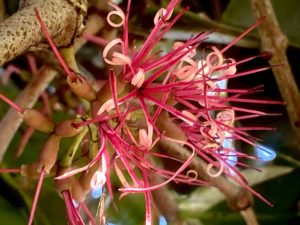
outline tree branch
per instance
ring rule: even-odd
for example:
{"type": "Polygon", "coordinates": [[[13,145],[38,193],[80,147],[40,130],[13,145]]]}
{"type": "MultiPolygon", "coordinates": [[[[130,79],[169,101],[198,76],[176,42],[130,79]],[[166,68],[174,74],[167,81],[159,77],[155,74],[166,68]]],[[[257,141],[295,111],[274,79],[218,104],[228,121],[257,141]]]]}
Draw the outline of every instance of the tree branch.
{"type": "Polygon", "coordinates": [[[250,207],[246,209],[241,211],[241,214],[245,221],[247,225],[259,225],[259,224],[257,220],[256,215],[252,207],[250,207]]]}
{"type": "Polygon", "coordinates": [[[13,59],[17,56],[22,54],[31,47],[37,48],[35,47],[42,48],[41,44],[44,39],[44,36],[37,21],[33,8],[37,8],[50,34],[58,47],[62,46],[66,46],[70,44],[77,33],[78,24],[77,23],[79,15],[77,12],[76,7],[67,0],[50,0],[46,1],[40,0],[30,0],[20,4],[23,8],[19,10],[0,24],[0,66],[13,59]]]}
{"type": "MultiPolygon", "coordinates": [[[[56,76],[57,72],[53,70],[49,67],[44,66],[36,77],[36,79],[32,80],[20,94],[16,100],[16,103],[25,108],[30,108],[34,106],[40,95],[48,85],[54,78],[56,76]]],[[[10,109],[3,118],[0,124],[1,135],[0,136],[0,162],[1,162],[6,151],[11,141],[22,122],[18,114],[14,109],[10,109]]],[[[86,32],[94,34],[98,32],[105,24],[98,21],[103,19],[96,15],[91,15],[87,21],[87,25],[86,32]]],[[[75,47],[75,51],[77,51],[87,42],[83,39],[77,39],[74,46],[75,47]]]]}
{"type": "MultiPolygon", "coordinates": [[[[152,194],[155,204],[158,208],[161,214],[166,218],[169,223],[169,224],[178,225],[182,225],[184,224],[182,220],[180,219],[179,215],[179,211],[177,203],[172,196],[169,189],[168,189],[166,185],[154,191],[152,191],[152,194]]],[[[151,185],[156,185],[163,182],[163,181],[160,177],[153,173],[151,173],[148,178],[151,185]]]]}
{"type": "MultiPolygon", "coordinates": [[[[203,179],[211,185],[219,189],[225,196],[228,204],[231,209],[239,211],[246,209],[253,204],[253,199],[251,193],[244,189],[236,185],[228,180],[223,176],[213,177],[209,176],[206,171],[207,165],[200,157],[195,157],[191,163],[189,167],[197,172],[199,178],[203,179]]],[[[189,151],[183,147],[175,143],[168,141],[164,140],[159,142],[159,146],[162,151],[178,159],[183,161],[188,159],[192,155],[189,151]]]]}
{"type": "Polygon", "coordinates": [[[266,16],[266,21],[258,27],[261,39],[261,47],[263,51],[267,51],[272,53],[272,57],[270,61],[270,65],[281,65],[272,68],[273,73],[282,96],[287,105],[287,110],[290,120],[292,126],[294,130],[296,138],[298,141],[298,148],[300,148],[300,98],[299,91],[290,67],[286,54],[286,50],[288,45],[288,41],[286,36],[282,32],[279,26],[270,0],[251,0],[254,15],[257,19],[263,17],[261,16],[266,16]]]}

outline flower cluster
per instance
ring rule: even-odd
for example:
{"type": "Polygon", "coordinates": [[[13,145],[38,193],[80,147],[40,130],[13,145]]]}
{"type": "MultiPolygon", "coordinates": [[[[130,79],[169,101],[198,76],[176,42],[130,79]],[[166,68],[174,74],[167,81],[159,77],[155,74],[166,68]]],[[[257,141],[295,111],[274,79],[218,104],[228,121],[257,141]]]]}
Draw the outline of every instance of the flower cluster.
{"type": "MultiPolygon", "coordinates": [[[[110,195],[113,199],[113,190],[110,178],[110,171],[114,168],[122,186],[120,190],[123,196],[129,193],[141,193],[145,194],[146,210],[146,224],[151,224],[151,192],[170,182],[177,182],[195,185],[210,185],[204,178],[208,175],[213,178],[224,174],[264,200],[259,194],[252,190],[239,172],[236,166],[245,166],[237,159],[245,157],[251,159],[256,158],[238,151],[234,145],[234,141],[240,140],[254,146],[258,145],[246,131],[250,130],[271,129],[267,127],[236,127],[235,121],[268,115],[264,112],[232,106],[230,102],[244,102],[260,104],[273,104],[278,102],[248,99],[241,96],[260,90],[261,86],[248,90],[227,88],[227,80],[269,69],[261,68],[239,72],[237,66],[255,58],[249,58],[239,61],[229,58],[224,58],[224,52],[263,21],[259,20],[229,45],[221,49],[212,46],[203,58],[203,52],[199,51],[199,45],[209,37],[209,32],[204,32],[191,38],[185,42],[174,42],[172,49],[168,52],[153,51],[165,34],[184,13],[187,8],[174,15],[173,11],[180,2],[179,0],[171,0],[167,7],[159,10],[154,17],[154,27],[145,41],[141,46],[136,46],[128,37],[128,23],[131,0],[129,0],[125,14],[116,4],[109,3],[114,10],[108,14],[107,21],[112,27],[122,29],[122,37],[110,41],[103,50],[103,58],[110,69],[107,83],[99,91],[95,90],[83,76],[69,69],[50,37],[37,9],[36,14],[42,29],[57,58],[67,74],[67,83],[74,94],[90,103],[90,108],[80,117],[55,124],[42,113],[32,109],[23,109],[0,94],[0,97],[18,110],[27,124],[37,130],[51,133],[42,150],[38,162],[22,166],[21,173],[25,176],[42,177],[55,170],[57,190],[65,199],[69,224],[84,224],[71,199],[75,199],[87,214],[92,224],[97,224],[84,204],[85,198],[92,188],[98,188],[106,185],[110,195]],[[175,155],[166,154],[161,144],[173,143],[189,154],[185,160],[178,160],[175,155]],[[80,144],[88,142],[88,161],[83,165],[77,165],[74,156],[80,144]],[[63,158],[58,161],[57,154],[61,138],[75,137],[75,141],[63,158]],[[199,174],[188,167],[195,157],[199,157],[207,163],[206,174],[199,174]],[[181,162],[181,166],[175,170],[164,169],[153,163],[162,158],[181,162]],[[149,176],[152,172],[161,176],[164,182],[154,185],[150,185],[149,176]],[[119,17],[118,23],[114,22],[113,17],[119,17]]],[[[86,159],[86,154],[80,156],[86,159]]]]}

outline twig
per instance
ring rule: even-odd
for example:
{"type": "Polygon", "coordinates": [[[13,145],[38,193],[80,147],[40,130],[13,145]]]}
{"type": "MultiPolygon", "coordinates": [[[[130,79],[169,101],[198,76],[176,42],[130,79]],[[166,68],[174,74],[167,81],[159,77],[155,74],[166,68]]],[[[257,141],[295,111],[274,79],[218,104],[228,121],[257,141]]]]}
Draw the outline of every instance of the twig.
{"type": "MultiPolygon", "coordinates": [[[[44,66],[40,71],[36,79],[33,79],[27,86],[19,95],[15,102],[24,108],[32,108],[38,99],[40,95],[54,78],[56,76],[56,72],[50,68],[44,66]]],[[[22,122],[22,120],[19,115],[17,111],[11,108],[6,114],[3,118],[0,124],[0,130],[2,131],[0,137],[0,161],[1,161],[11,141],[22,122]]]]}
{"type": "Polygon", "coordinates": [[[262,50],[267,51],[272,53],[272,57],[270,61],[270,65],[281,65],[272,68],[276,81],[282,96],[287,105],[287,110],[290,120],[292,126],[294,130],[296,138],[298,141],[298,148],[300,148],[300,98],[299,91],[291,70],[286,54],[286,50],[288,45],[288,41],[286,36],[282,32],[279,26],[270,0],[251,0],[254,15],[257,19],[263,17],[261,16],[266,16],[266,21],[259,26],[259,31],[261,39],[262,50]]]}
{"type": "Polygon", "coordinates": [[[259,225],[259,224],[257,220],[256,215],[252,207],[250,207],[246,209],[241,211],[241,214],[245,221],[247,225],[259,225]]]}
{"type": "MultiPolygon", "coordinates": [[[[19,105],[25,108],[29,108],[33,107],[37,100],[40,95],[54,78],[56,76],[57,72],[48,67],[44,66],[34,80],[31,81],[27,86],[19,95],[16,101],[19,105]]],[[[6,151],[11,141],[22,122],[16,111],[12,109],[10,109],[3,118],[0,124],[1,133],[0,138],[0,162],[1,162],[6,151]]],[[[96,33],[103,27],[103,23],[97,23],[96,21],[100,19],[97,15],[91,15],[87,23],[87,27],[86,32],[91,33],[96,33]]],[[[86,41],[83,39],[79,39],[75,44],[75,51],[77,51],[83,46],[86,41]]]]}
{"type": "MultiPolygon", "coordinates": [[[[198,157],[195,157],[191,163],[189,167],[197,172],[199,178],[207,182],[211,185],[219,189],[225,196],[228,204],[231,209],[240,211],[246,209],[253,204],[252,194],[247,191],[231,182],[222,176],[216,177],[212,177],[208,175],[206,171],[207,163],[198,157]]],[[[183,161],[190,157],[191,153],[183,147],[175,143],[168,141],[159,141],[159,146],[163,152],[166,152],[167,154],[177,158],[178,159],[183,161]]]]}
{"type": "MultiPolygon", "coordinates": [[[[179,211],[177,203],[171,195],[170,190],[168,190],[167,186],[164,186],[159,189],[152,192],[152,194],[155,204],[158,208],[160,212],[167,220],[170,224],[177,225],[181,225],[185,224],[181,220],[179,216],[179,211]]],[[[163,182],[161,178],[155,174],[151,173],[148,178],[149,178],[149,182],[151,185],[155,185],[163,182]]]]}

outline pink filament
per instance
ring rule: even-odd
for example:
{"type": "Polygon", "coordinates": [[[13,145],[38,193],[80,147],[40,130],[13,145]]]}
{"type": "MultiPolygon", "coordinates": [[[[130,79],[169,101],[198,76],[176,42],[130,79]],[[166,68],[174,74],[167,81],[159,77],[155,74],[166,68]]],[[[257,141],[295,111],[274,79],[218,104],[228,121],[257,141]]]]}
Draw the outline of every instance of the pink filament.
{"type": "Polygon", "coordinates": [[[31,225],[32,224],[35,213],[36,208],[38,200],[42,185],[43,179],[44,179],[45,171],[46,170],[42,169],[37,186],[33,202],[32,207],[30,214],[29,221],[28,220],[28,225],[31,225]]]}

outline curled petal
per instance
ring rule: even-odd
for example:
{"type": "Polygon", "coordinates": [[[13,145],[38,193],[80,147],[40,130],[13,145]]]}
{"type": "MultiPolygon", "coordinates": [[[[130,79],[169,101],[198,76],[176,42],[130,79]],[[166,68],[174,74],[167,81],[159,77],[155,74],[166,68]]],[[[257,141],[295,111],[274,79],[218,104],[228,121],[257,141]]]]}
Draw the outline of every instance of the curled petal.
{"type": "Polygon", "coordinates": [[[207,135],[208,133],[211,137],[215,137],[217,133],[218,129],[217,130],[217,125],[212,121],[208,121],[204,122],[200,129],[200,133],[205,137],[209,136],[207,135]],[[206,130],[209,129],[208,131],[206,130]]]}
{"type": "Polygon", "coordinates": [[[206,61],[209,68],[217,68],[223,65],[224,59],[222,54],[219,49],[214,46],[210,47],[212,48],[213,52],[208,54],[206,58],[206,61]]]}
{"type": "Polygon", "coordinates": [[[236,66],[235,62],[236,63],[234,59],[230,58],[227,60],[229,61],[227,67],[226,65],[226,69],[222,70],[222,75],[224,76],[231,75],[235,74],[237,70],[236,66]]]}
{"type": "Polygon", "coordinates": [[[198,176],[198,175],[197,171],[193,170],[189,170],[186,174],[192,181],[197,180],[198,176]]]}
{"type": "Polygon", "coordinates": [[[116,5],[112,3],[109,2],[107,3],[115,9],[115,11],[110,11],[112,12],[108,13],[107,18],[107,22],[113,27],[119,27],[123,25],[123,23],[124,25],[125,15],[121,8],[116,5]],[[112,16],[114,15],[120,17],[121,21],[118,23],[112,22],[111,17],[112,16]]]}
{"type": "Polygon", "coordinates": [[[168,14],[168,11],[166,9],[162,8],[158,10],[154,18],[154,23],[156,26],[161,19],[164,21],[162,22],[165,22],[171,18],[173,11],[172,9],[168,14]]]}
{"type": "Polygon", "coordinates": [[[208,164],[207,168],[207,172],[209,176],[213,177],[217,177],[221,175],[223,173],[224,169],[224,163],[220,161],[219,162],[220,166],[218,171],[215,173],[214,173],[211,171],[213,167],[214,167],[216,166],[211,163],[208,164]]]}
{"type": "Polygon", "coordinates": [[[106,63],[107,63],[111,65],[126,65],[126,64],[130,65],[131,63],[131,59],[127,56],[121,53],[117,52],[113,52],[112,55],[112,59],[108,59],[107,57],[110,50],[112,48],[117,45],[121,45],[121,46],[123,50],[124,42],[119,38],[113,40],[107,44],[103,51],[103,57],[106,63]]]}
{"type": "Polygon", "coordinates": [[[142,85],[144,81],[145,77],[145,75],[143,69],[139,68],[138,72],[134,75],[131,81],[131,84],[137,87],[138,88],[140,88],[142,85]]]}
{"type": "Polygon", "coordinates": [[[194,79],[196,74],[197,69],[197,65],[195,61],[189,58],[183,58],[182,61],[182,63],[180,63],[179,67],[175,73],[175,74],[177,77],[179,79],[183,81],[188,82],[194,79]],[[183,63],[187,63],[189,65],[184,65],[183,67],[183,63]]]}
{"type": "Polygon", "coordinates": [[[208,66],[207,65],[205,60],[199,60],[197,64],[198,68],[198,76],[206,75],[209,74],[210,70],[208,66]]]}
{"type": "Polygon", "coordinates": [[[139,145],[144,148],[149,150],[149,148],[150,150],[153,144],[152,137],[153,139],[153,126],[148,122],[147,124],[148,128],[148,132],[144,129],[140,129],[139,132],[139,145]]]}
{"type": "MultiPolygon", "coordinates": [[[[173,50],[176,50],[181,47],[187,44],[183,43],[184,42],[175,42],[173,45],[173,50]]],[[[184,58],[193,58],[196,54],[196,49],[192,49],[189,53],[184,56],[184,58]]],[[[191,46],[187,46],[180,51],[184,52],[188,51],[192,48],[191,46]]]]}
{"type": "Polygon", "coordinates": [[[197,117],[188,111],[187,110],[183,110],[182,113],[182,114],[190,119],[190,120],[187,119],[183,117],[180,118],[190,126],[193,126],[197,120],[197,117]],[[195,122],[192,122],[193,121],[195,122]]]}
{"type": "Polygon", "coordinates": [[[12,64],[10,64],[5,71],[2,76],[2,83],[3,85],[7,85],[8,83],[9,77],[10,77],[12,73],[17,73],[15,74],[21,75],[21,71],[22,73],[21,69],[20,69],[16,66],[15,66],[12,64]]]}
{"type": "Polygon", "coordinates": [[[102,113],[106,111],[107,112],[111,111],[115,106],[114,103],[113,99],[110,99],[106,101],[100,108],[97,113],[97,115],[101,115],[102,113]]]}

